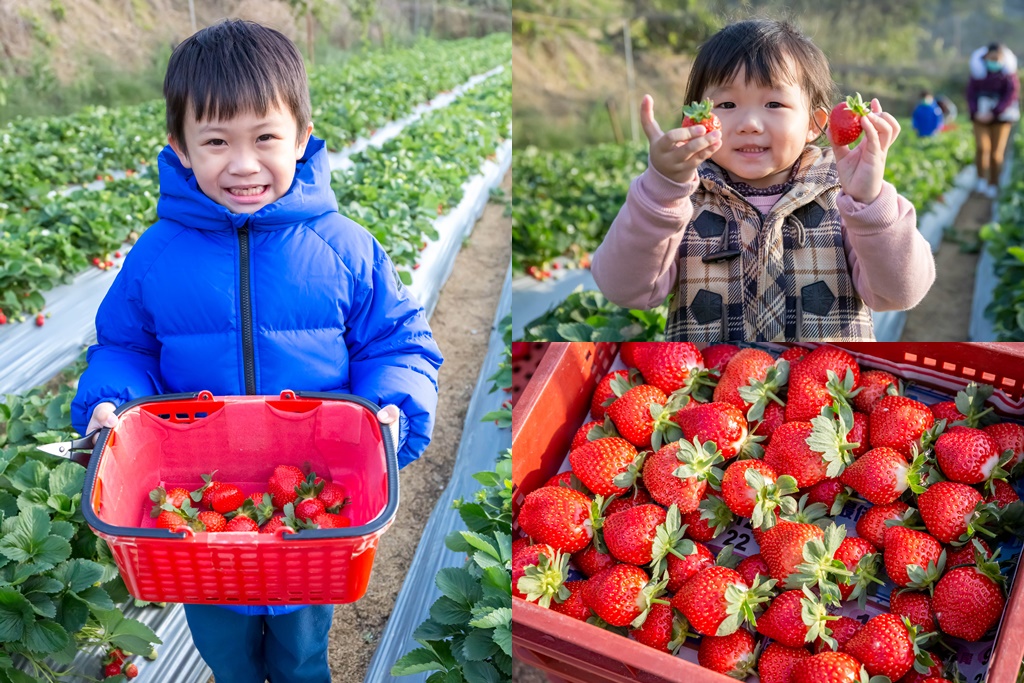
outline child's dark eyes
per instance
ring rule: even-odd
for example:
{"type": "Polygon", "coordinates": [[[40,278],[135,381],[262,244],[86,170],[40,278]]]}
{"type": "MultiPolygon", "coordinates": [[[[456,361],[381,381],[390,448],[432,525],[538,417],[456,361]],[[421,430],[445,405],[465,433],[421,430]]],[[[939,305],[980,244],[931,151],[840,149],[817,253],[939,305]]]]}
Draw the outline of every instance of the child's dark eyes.
{"type": "MultiPolygon", "coordinates": [[[[723,102],[715,104],[715,108],[730,109],[735,109],[735,104],[731,102],[723,102]]],[[[764,105],[768,108],[781,108],[785,106],[783,103],[776,101],[772,101],[764,105]]]]}
{"type": "MultiPolygon", "coordinates": [[[[258,142],[264,142],[271,141],[277,137],[273,134],[262,134],[257,139],[258,142]]],[[[227,144],[224,140],[220,139],[210,139],[205,144],[212,146],[222,146],[227,144]]]]}

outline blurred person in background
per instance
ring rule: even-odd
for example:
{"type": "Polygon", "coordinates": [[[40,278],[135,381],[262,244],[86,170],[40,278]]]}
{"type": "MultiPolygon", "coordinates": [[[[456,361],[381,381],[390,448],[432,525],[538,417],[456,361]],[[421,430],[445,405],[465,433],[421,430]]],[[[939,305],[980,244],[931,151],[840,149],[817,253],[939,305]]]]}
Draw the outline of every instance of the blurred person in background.
{"type": "Polygon", "coordinates": [[[997,42],[974,50],[970,59],[970,77],[967,88],[967,101],[975,134],[976,148],[977,185],[975,191],[993,199],[997,196],[999,181],[1011,127],[1020,118],[1019,99],[1020,85],[1017,70],[1017,57],[1007,48],[997,42]]]}

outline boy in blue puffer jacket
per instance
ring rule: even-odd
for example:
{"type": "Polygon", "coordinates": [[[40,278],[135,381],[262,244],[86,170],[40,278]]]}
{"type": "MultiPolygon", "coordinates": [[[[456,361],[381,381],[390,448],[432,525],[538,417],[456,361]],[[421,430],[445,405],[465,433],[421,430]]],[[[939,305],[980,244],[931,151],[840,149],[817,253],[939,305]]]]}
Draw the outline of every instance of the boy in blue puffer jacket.
{"type": "MultiPolygon", "coordinates": [[[[97,344],[92,347],[72,407],[72,423],[79,434],[117,424],[114,407],[144,395],[205,390],[221,395],[277,394],[286,389],[356,394],[382,405],[381,421],[398,424],[398,459],[401,467],[419,457],[430,441],[437,401],[437,372],[442,360],[421,307],[404,289],[386,252],[367,230],[338,213],[324,142],[312,136],[311,108],[304,64],[294,45],[282,34],[254,23],[231,20],[203,29],[180,44],[171,56],[164,84],[169,144],[159,155],[161,193],[156,223],[138,240],[96,314],[97,344]]],[[[194,642],[220,683],[319,683],[331,680],[326,651],[334,606],[248,607],[185,605],[194,642]]]]}

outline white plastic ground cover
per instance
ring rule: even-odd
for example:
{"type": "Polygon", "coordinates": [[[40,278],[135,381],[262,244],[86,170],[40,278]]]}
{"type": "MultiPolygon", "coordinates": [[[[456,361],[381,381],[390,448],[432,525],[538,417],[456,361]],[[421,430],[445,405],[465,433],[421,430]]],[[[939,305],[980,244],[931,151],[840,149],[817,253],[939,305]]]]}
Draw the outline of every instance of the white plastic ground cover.
{"type": "MultiPolygon", "coordinates": [[[[1000,281],[995,272],[995,258],[991,255],[987,244],[983,242],[981,255],[976,266],[971,316],[968,335],[970,341],[980,342],[985,341],[996,341],[997,337],[993,321],[985,315],[985,309],[992,302],[994,290],[1000,281]]],[[[1009,187],[1014,161],[1012,157],[1013,146],[1012,145],[999,182],[1001,187],[1009,187]]],[[[991,222],[997,222],[999,218],[998,202],[993,202],[991,222]]]]}
{"type": "MultiPolygon", "coordinates": [[[[82,349],[95,341],[94,320],[98,307],[117,274],[117,267],[105,271],[92,268],[76,276],[71,284],[61,285],[46,293],[45,312],[51,315],[42,328],[36,327],[32,317],[20,324],[10,323],[0,327],[0,401],[4,394],[24,392],[46,381],[77,358],[82,349]]],[[[511,163],[511,139],[496,150],[496,160],[482,162],[479,174],[463,184],[464,197],[453,210],[437,219],[434,224],[439,234],[438,240],[429,243],[420,255],[419,268],[412,273],[413,279],[410,289],[427,310],[428,316],[432,313],[441,289],[453,269],[455,257],[465,236],[469,233],[487,202],[491,188],[498,185],[511,163]]],[[[373,142],[372,146],[383,144],[388,138],[373,142]]],[[[125,244],[121,252],[127,252],[132,246],[125,244]]]]}
{"type": "MultiPolygon", "coordinates": [[[[512,327],[513,339],[522,339],[525,333],[525,326],[563,301],[578,287],[582,286],[584,290],[598,290],[589,269],[559,269],[550,271],[553,276],[543,282],[527,276],[516,277],[513,281],[513,323],[512,327]]],[[[876,341],[899,341],[906,321],[906,311],[892,311],[880,312],[872,311],[872,319],[874,324],[876,341]]]]}
{"type": "Polygon", "coordinates": [[[475,473],[492,469],[499,454],[511,446],[511,429],[499,429],[493,422],[482,422],[482,416],[491,411],[498,410],[509,395],[502,391],[489,392],[492,384],[488,378],[496,372],[505,348],[499,325],[511,309],[511,268],[507,275],[491,331],[489,346],[466,416],[464,428],[451,478],[431,513],[396,601],[364,679],[364,683],[423,683],[431,672],[392,678],[389,670],[399,658],[420,645],[411,638],[412,631],[429,616],[429,608],[441,594],[433,580],[441,568],[462,566],[465,557],[444,547],[444,539],[450,532],[466,528],[460,516],[451,506],[456,498],[470,499],[482,486],[471,476],[475,473]]]}
{"type": "MultiPolygon", "coordinates": [[[[965,387],[967,380],[952,377],[930,369],[872,358],[869,354],[853,353],[861,367],[885,370],[905,380],[926,381],[949,391],[945,393],[911,382],[907,387],[908,396],[929,405],[953,398],[957,391],[965,387]]],[[[980,681],[984,679],[999,630],[994,635],[973,643],[957,639],[950,640],[957,652],[958,665],[968,681],[980,681]]],[[[733,545],[734,554],[744,559],[759,552],[759,547],[753,536],[749,519],[743,519],[733,524],[720,535],[706,544],[716,557],[726,544],[733,545]]],[[[889,611],[890,594],[894,584],[888,579],[883,586],[878,587],[876,594],[868,598],[864,610],[859,608],[856,600],[844,603],[834,614],[848,616],[864,623],[870,618],[889,611]]],[[[1012,588],[1016,563],[1022,549],[1021,540],[1011,537],[1000,544],[1001,559],[1006,561],[1004,573],[1008,579],[1007,595],[1012,588]]],[[[871,505],[851,500],[836,519],[836,523],[845,525],[848,536],[856,536],[856,522],[871,505]]],[[[1024,414],[1024,399],[1013,401],[997,388],[990,403],[1017,422],[1024,414]]],[[[699,639],[691,638],[686,641],[677,656],[699,666],[697,658],[699,639]]],[[[769,350],[776,356],[787,347],[774,344],[743,344],[769,350]]],[[[587,578],[570,565],[569,581],[587,578]]],[[[620,358],[616,359],[608,372],[627,368],[620,358]]],[[[568,452],[559,471],[570,470],[568,452]]],[[[1024,491],[1024,479],[1014,483],[1018,492],[1024,491]]],[[[757,681],[756,676],[750,676],[747,681],[757,681]]]]}
{"type": "Polygon", "coordinates": [[[926,213],[918,218],[918,226],[919,230],[929,243],[933,253],[937,253],[942,242],[944,231],[953,225],[962,206],[970,195],[977,178],[977,173],[973,164],[964,168],[956,177],[953,184],[942,196],[942,200],[933,202],[926,213]]]}

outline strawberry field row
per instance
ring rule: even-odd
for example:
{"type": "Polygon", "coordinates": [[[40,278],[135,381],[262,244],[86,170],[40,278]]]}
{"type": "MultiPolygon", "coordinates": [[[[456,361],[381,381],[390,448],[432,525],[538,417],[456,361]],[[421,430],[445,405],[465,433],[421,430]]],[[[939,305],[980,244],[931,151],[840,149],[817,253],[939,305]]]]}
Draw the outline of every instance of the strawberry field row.
{"type": "Polygon", "coordinates": [[[1024,151],[1024,137],[1017,135],[1014,144],[1014,155],[1018,161],[1014,165],[1008,186],[1004,187],[997,210],[998,220],[982,227],[980,235],[989,254],[981,263],[993,262],[993,271],[997,282],[993,290],[991,299],[985,307],[985,316],[993,322],[993,329],[999,341],[1024,341],[1024,165],[1018,162],[1024,151]]]}
{"type": "MultiPolygon", "coordinates": [[[[577,151],[544,153],[532,148],[516,155],[513,166],[513,181],[517,191],[513,212],[513,266],[516,272],[542,273],[556,257],[566,257],[575,262],[585,262],[600,243],[625,200],[630,181],[647,167],[647,145],[622,146],[602,145],[577,151]]],[[[970,129],[962,126],[932,138],[917,138],[911,133],[904,133],[889,150],[885,178],[917,207],[920,216],[949,189],[958,173],[973,157],[970,129]]]]}
{"type": "MultiPolygon", "coordinates": [[[[352,165],[334,174],[333,183],[341,212],[369,228],[392,256],[408,284],[425,239],[437,238],[431,221],[461,200],[462,186],[508,134],[512,72],[508,69],[480,83],[449,106],[427,114],[381,148],[366,150],[349,158],[352,165]]],[[[0,203],[0,218],[4,230],[0,248],[0,309],[9,317],[38,313],[45,303],[42,293],[71,278],[100,259],[102,263],[128,239],[133,239],[155,221],[158,186],[155,169],[146,169],[136,175],[108,182],[101,190],[79,190],[20,211],[0,203]]]]}
{"type": "MultiPolygon", "coordinates": [[[[391,53],[376,53],[338,65],[313,68],[309,76],[316,134],[326,140],[330,149],[338,149],[394,119],[404,116],[419,104],[511,58],[511,44],[497,33],[485,38],[443,42],[428,41],[391,53]]],[[[45,199],[52,190],[71,183],[85,183],[121,170],[140,169],[151,162],[166,143],[165,110],[162,100],[113,109],[92,106],[73,116],[20,119],[0,130],[0,201],[19,207],[30,204],[33,198],[45,199]]]]}

